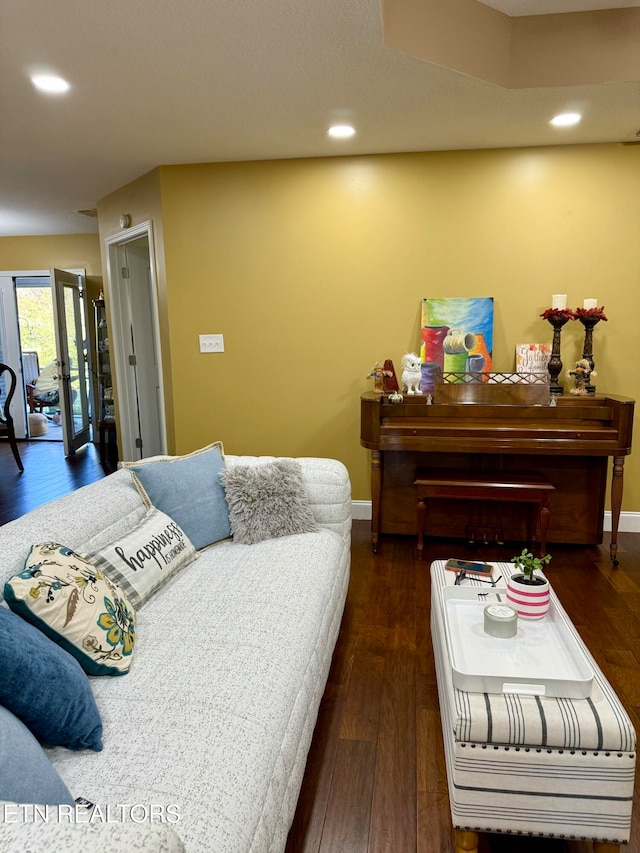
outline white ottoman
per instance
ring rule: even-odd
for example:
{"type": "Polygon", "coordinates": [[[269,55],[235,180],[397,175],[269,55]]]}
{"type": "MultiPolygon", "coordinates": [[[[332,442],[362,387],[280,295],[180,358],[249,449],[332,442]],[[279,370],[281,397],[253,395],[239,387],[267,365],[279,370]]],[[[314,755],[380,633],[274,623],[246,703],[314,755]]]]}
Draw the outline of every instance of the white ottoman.
{"type": "Polygon", "coordinates": [[[41,413],[28,413],[29,431],[30,437],[38,437],[47,434],[48,430],[48,422],[46,416],[41,413]]]}
{"type": "MultiPolygon", "coordinates": [[[[469,693],[454,688],[438,588],[455,583],[455,574],[444,569],[444,560],[431,564],[432,601],[431,624],[446,762],[451,813],[458,851],[477,851],[480,831],[594,840],[598,851],[629,841],[635,770],[636,734],[627,713],[567,617],[571,630],[595,672],[591,696],[583,700],[516,694],[469,693]]],[[[510,563],[499,563],[497,573],[506,578],[514,568],[510,563]]],[[[486,592],[486,583],[465,579],[465,586],[471,584],[486,592]]],[[[553,592],[554,605],[566,615],[553,592]]]]}

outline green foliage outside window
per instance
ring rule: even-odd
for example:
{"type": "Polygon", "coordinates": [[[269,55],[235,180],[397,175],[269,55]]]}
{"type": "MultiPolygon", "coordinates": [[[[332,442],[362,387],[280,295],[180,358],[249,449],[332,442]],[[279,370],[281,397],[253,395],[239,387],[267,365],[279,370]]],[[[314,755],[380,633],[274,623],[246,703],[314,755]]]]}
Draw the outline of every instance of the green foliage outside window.
{"type": "Polygon", "coordinates": [[[41,369],[56,358],[56,354],[51,287],[19,287],[16,289],[21,342],[22,351],[37,351],[41,369]]]}

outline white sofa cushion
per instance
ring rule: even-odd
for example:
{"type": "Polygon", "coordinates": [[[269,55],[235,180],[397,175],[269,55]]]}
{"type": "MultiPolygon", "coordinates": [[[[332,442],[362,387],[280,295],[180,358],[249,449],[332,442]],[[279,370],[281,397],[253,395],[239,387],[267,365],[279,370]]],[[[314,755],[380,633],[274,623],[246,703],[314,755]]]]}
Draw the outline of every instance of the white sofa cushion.
{"type": "MultiPolygon", "coordinates": [[[[185,848],[171,824],[157,824],[108,821],[103,823],[79,824],[69,823],[62,818],[58,821],[52,817],[51,822],[21,823],[7,821],[2,827],[2,853],[24,853],[28,851],[42,851],[48,853],[68,853],[73,850],[83,853],[176,853],[185,853],[185,848]]],[[[11,806],[7,806],[11,817],[11,806]]]]}
{"type": "Polygon", "coordinates": [[[121,803],[176,805],[182,817],[176,827],[190,853],[233,853],[281,849],[273,840],[279,835],[283,848],[339,626],[348,580],[349,548],[335,533],[324,531],[270,540],[253,547],[226,542],[206,551],[169,586],[160,591],[138,614],[137,664],[126,679],[109,679],[109,690],[104,690],[105,680],[91,679],[104,726],[103,760],[95,762],[90,755],[70,755],[62,749],[50,750],[52,763],[68,783],[74,796],[82,796],[104,808],[121,803]]]}

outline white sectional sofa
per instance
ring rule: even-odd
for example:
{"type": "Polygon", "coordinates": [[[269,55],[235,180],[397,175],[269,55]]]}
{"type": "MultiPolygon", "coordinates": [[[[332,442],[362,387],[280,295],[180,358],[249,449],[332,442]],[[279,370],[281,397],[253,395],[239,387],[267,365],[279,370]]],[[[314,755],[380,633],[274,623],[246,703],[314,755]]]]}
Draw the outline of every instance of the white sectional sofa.
{"type": "MultiPolygon", "coordinates": [[[[43,751],[73,798],[89,801],[85,808],[39,810],[0,805],[0,851],[164,850],[192,853],[238,853],[283,850],[295,809],[309,748],[343,612],[349,576],[351,513],[350,481],[344,465],[331,459],[297,459],[317,531],[269,538],[249,546],[228,539],[203,550],[137,610],[136,639],[129,672],[122,676],[87,676],[102,723],[102,751],[46,746],[43,751]]],[[[22,570],[32,544],[50,541],[82,551],[138,524],[147,510],[128,470],[121,470],[0,528],[1,586],[22,570]]],[[[274,462],[271,457],[225,457],[228,470],[274,462]]]]}

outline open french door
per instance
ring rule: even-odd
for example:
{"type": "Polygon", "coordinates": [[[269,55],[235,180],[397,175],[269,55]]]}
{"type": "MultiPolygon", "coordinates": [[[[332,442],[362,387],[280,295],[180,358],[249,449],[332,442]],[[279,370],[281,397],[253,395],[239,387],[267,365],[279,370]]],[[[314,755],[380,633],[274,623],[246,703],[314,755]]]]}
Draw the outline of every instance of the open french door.
{"type": "Polygon", "coordinates": [[[89,401],[91,368],[86,299],[78,275],[52,268],[50,275],[53,294],[53,306],[60,388],[60,403],[64,450],[66,456],[73,455],[78,449],[91,440],[91,426],[89,401]]]}

